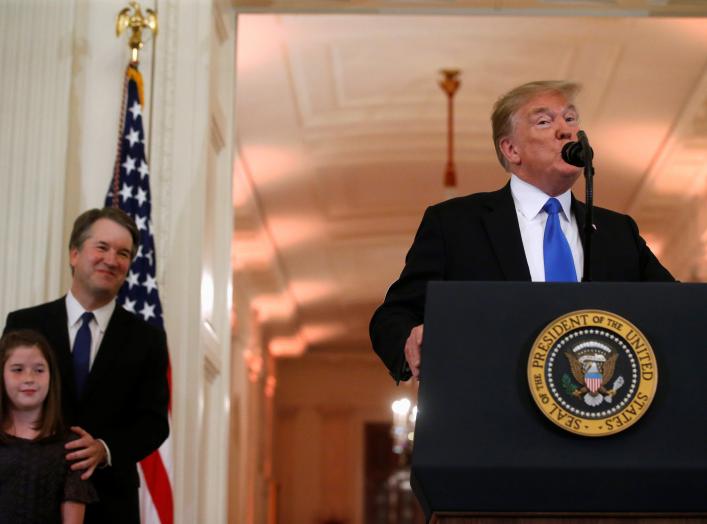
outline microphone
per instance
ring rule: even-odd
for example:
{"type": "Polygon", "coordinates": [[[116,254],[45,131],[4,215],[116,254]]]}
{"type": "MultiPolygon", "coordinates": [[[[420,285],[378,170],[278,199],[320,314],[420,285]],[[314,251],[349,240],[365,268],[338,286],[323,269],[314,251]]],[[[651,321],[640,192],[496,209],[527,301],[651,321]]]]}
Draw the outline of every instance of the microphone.
{"type": "Polygon", "coordinates": [[[593,155],[593,151],[589,144],[587,137],[583,130],[577,132],[578,142],[569,142],[564,145],[561,152],[561,156],[564,161],[569,164],[578,167],[585,167],[586,164],[591,162],[593,155]]]}

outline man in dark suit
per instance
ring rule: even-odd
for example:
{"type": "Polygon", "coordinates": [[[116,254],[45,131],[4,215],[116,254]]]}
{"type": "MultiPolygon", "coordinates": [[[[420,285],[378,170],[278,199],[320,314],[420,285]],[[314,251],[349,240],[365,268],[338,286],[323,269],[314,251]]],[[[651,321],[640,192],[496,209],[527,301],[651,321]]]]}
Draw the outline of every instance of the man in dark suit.
{"type": "MultiPolygon", "coordinates": [[[[566,143],[577,140],[578,112],[573,100],[580,86],[569,82],[542,81],[521,85],[498,99],[492,115],[493,140],[500,163],[512,178],[501,190],[453,199],[427,208],[406,259],[405,266],[399,278],[389,289],[384,302],[376,311],[370,323],[370,335],[374,348],[396,381],[419,378],[426,286],[429,281],[440,280],[523,281],[582,281],[583,255],[581,239],[585,206],[573,197],[570,189],[581,173],[581,169],[566,163],[561,157],[561,150],[566,143]]],[[[640,236],[635,222],[628,216],[595,207],[590,266],[593,281],[673,281],[673,277],[660,263],[640,236]]]]}
{"type": "Polygon", "coordinates": [[[72,469],[85,470],[84,478],[91,476],[101,501],[87,506],[85,523],[139,523],[137,462],[159,447],[169,434],[167,415],[169,392],[167,381],[167,354],[165,333],[116,305],[116,297],[125,279],[138,245],[138,230],[131,218],[117,208],[91,209],[76,219],[69,244],[72,284],[68,295],[55,301],[9,313],[4,332],[24,328],[36,329],[47,338],[56,354],[61,374],[64,419],[79,438],[67,443],[67,460],[72,462],[72,469]]]}

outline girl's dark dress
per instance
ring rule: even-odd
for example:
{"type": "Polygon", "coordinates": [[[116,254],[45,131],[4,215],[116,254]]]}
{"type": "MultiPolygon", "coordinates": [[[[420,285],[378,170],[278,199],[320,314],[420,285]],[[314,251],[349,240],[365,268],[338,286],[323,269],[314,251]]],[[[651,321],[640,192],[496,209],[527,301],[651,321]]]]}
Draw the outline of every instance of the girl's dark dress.
{"type": "Polygon", "coordinates": [[[68,441],[66,436],[35,441],[4,435],[0,442],[0,524],[61,524],[60,506],[62,502],[71,501],[85,504],[97,501],[97,495],[91,483],[80,479],[81,471],[71,471],[65,457],[64,444],[68,441]]]}

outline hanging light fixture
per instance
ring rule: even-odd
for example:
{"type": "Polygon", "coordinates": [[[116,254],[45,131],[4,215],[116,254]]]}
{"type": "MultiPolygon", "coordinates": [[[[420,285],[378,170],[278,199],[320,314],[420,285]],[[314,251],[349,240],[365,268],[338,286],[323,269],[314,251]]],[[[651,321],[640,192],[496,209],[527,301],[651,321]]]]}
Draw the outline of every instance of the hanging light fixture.
{"type": "Polygon", "coordinates": [[[444,69],[440,71],[442,77],[438,84],[447,96],[448,119],[447,120],[447,162],[444,177],[444,189],[453,194],[457,187],[457,180],[454,159],[454,113],[453,100],[454,96],[461,84],[459,78],[460,70],[452,69],[444,69]]]}
{"type": "Polygon", "coordinates": [[[403,397],[392,403],[391,407],[393,414],[392,436],[393,440],[393,452],[398,456],[398,465],[387,478],[385,493],[387,522],[399,524],[412,524],[423,521],[419,505],[415,500],[410,483],[410,464],[414,435],[414,431],[417,414],[417,406],[409,398],[403,397]]]}
{"type": "Polygon", "coordinates": [[[393,402],[391,406],[393,413],[393,425],[391,430],[393,439],[393,452],[399,455],[411,453],[414,431],[417,414],[417,405],[412,403],[408,398],[403,397],[393,402]]]}

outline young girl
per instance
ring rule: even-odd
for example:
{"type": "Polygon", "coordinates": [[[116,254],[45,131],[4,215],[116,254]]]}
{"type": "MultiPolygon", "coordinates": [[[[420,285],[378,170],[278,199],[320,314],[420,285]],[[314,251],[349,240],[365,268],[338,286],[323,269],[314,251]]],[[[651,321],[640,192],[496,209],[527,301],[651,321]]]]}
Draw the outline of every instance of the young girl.
{"type": "Polygon", "coordinates": [[[29,329],[7,333],[0,340],[0,366],[2,370],[0,377],[0,524],[43,523],[82,524],[86,504],[98,500],[91,483],[80,479],[80,471],[72,472],[65,458],[64,444],[67,438],[61,423],[59,374],[54,355],[43,336],[29,329]]]}

